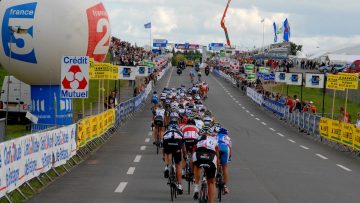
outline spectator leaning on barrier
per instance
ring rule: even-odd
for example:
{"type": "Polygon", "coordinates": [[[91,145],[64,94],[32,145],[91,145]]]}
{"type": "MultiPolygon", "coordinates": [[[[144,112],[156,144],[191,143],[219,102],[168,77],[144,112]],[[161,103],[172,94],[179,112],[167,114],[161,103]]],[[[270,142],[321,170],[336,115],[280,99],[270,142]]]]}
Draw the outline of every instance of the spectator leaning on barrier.
{"type": "Polygon", "coordinates": [[[309,109],[311,113],[316,114],[317,110],[317,108],[313,103],[312,101],[309,102],[310,106],[310,109],[309,109]]]}
{"type": "Polygon", "coordinates": [[[302,105],[299,99],[294,100],[296,101],[295,108],[295,110],[299,110],[297,111],[302,112],[302,105]]]}
{"type": "Polygon", "coordinates": [[[343,107],[340,107],[340,114],[339,121],[342,122],[348,123],[352,122],[350,120],[350,115],[347,111],[346,113],[343,107]]]}
{"type": "Polygon", "coordinates": [[[355,126],[360,128],[360,112],[358,112],[357,115],[357,120],[355,126]]]}
{"type": "Polygon", "coordinates": [[[116,96],[116,91],[112,91],[110,95],[108,96],[107,105],[107,109],[109,109],[116,108],[114,107],[118,104],[116,96]]]}

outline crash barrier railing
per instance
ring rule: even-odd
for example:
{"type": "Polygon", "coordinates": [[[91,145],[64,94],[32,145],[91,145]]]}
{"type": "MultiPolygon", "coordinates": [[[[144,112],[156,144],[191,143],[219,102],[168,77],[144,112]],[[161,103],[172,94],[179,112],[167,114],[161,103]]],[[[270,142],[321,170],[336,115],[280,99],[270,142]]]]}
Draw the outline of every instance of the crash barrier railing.
{"type": "MultiPolygon", "coordinates": [[[[360,128],[352,124],[341,122],[337,120],[333,120],[328,118],[322,117],[318,115],[307,112],[300,112],[297,110],[290,112],[288,106],[280,102],[267,98],[261,94],[256,92],[253,88],[247,87],[247,96],[252,99],[255,103],[272,112],[280,119],[297,128],[302,132],[306,133],[321,141],[325,141],[340,147],[344,149],[344,147],[350,151],[357,151],[359,155],[360,147],[360,128]]],[[[221,71],[214,70],[215,75],[219,76],[223,78],[232,83],[232,82],[228,77],[224,77],[221,71]]]]}
{"type": "Polygon", "coordinates": [[[5,122],[5,118],[1,118],[3,119],[0,119],[0,142],[4,141],[5,139],[5,130],[6,132],[5,128],[6,130],[5,125],[6,127],[5,122]]]}
{"type": "MultiPolygon", "coordinates": [[[[119,127],[124,122],[142,107],[147,97],[150,93],[153,85],[149,83],[143,92],[139,95],[127,101],[120,104],[114,109],[110,109],[97,115],[92,116],[85,118],[74,124],[43,132],[39,132],[31,134],[15,139],[0,143],[0,198],[4,198],[12,203],[9,192],[17,191],[25,200],[29,199],[21,189],[23,185],[30,189],[34,195],[36,191],[31,184],[31,181],[38,181],[40,185],[45,186],[43,178],[52,182],[54,177],[49,176],[51,170],[57,176],[61,176],[60,167],[64,171],[68,172],[70,168],[80,163],[85,160],[90,152],[96,150],[100,144],[104,144],[119,127]]],[[[162,77],[168,69],[163,69],[161,77],[162,77]]]]}

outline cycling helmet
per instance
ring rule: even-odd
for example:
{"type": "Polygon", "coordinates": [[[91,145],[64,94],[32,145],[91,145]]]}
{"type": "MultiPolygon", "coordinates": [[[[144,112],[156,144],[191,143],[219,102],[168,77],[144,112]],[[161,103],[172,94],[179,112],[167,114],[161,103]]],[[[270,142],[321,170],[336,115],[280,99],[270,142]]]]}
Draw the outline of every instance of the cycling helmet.
{"type": "Polygon", "coordinates": [[[221,128],[221,124],[219,123],[215,123],[214,126],[214,131],[218,133],[219,133],[219,132],[221,128]]]}
{"type": "Polygon", "coordinates": [[[208,109],[205,113],[205,115],[211,117],[212,116],[212,112],[209,110],[208,109]]]}
{"type": "Polygon", "coordinates": [[[209,126],[210,127],[212,123],[212,119],[209,117],[205,117],[203,121],[205,126],[209,126]]]}
{"type": "Polygon", "coordinates": [[[227,135],[228,134],[228,130],[224,128],[221,128],[218,133],[221,134],[227,135]]]}
{"type": "Polygon", "coordinates": [[[153,94],[157,94],[156,90],[155,92],[154,90],[153,94]]]}
{"type": "Polygon", "coordinates": [[[204,126],[201,130],[201,132],[200,133],[204,135],[205,134],[212,136],[213,134],[213,132],[211,128],[207,126],[204,126]]]}
{"type": "Polygon", "coordinates": [[[168,127],[170,130],[173,129],[178,129],[178,124],[176,123],[170,123],[168,127]]]}

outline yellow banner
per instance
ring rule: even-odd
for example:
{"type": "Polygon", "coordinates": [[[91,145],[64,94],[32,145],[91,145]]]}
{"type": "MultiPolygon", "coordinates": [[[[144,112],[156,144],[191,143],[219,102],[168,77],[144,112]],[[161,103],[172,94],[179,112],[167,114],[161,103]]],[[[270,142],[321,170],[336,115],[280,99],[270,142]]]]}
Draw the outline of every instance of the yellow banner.
{"type": "Polygon", "coordinates": [[[346,73],[344,73],[339,75],[340,86],[347,89],[358,89],[358,74],[354,73],[356,74],[346,73]]]}
{"type": "Polygon", "coordinates": [[[335,120],[332,120],[328,123],[330,123],[329,128],[329,139],[339,142],[341,142],[341,127],[342,127],[340,122],[335,120]]]}
{"type": "Polygon", "coordinates": [[[320,135],[323,137],[329,138],[329,127],[331,120],[331,119],[326,118],[322,117],[320,120],[319,131],[320,131],[320,135]]]}
{"type": "Polygon", "coordinates": [[[339,79],[339,75],[329,74],[328,74],[326,83],[326,87],[327,89],[340,90],[345,90],[345,88],[343,88],[340,84],[339,79]]]}
{"type": "Polygon", "coordinates": [[[341,135],[342,139],[341,142],[345,145],[350,146],[348,147],[353,147],[353,135],[355,126],[353,124],[345,123],[342,122],[341,135]]]}
{"type": "Polygon", "coordinates": [[[98,117],[96,116],[92,116],[91,118],[90,116],[91,122],[91,140],[97,137],[98,135],[98,117]]]}
{"type": "Polygon", "coordinates": [[[78,147],[83,147],[87,142],[91,140],[91,122],[90,118],[86,118],[88,119],[81,120],[78,124],[78,147]]]}
{"type": "Polygon", "coordinates": [[[360,150],[360,127],[354,127],[353,140],[354,148],[357,148],[355,149],[360,150]]]}

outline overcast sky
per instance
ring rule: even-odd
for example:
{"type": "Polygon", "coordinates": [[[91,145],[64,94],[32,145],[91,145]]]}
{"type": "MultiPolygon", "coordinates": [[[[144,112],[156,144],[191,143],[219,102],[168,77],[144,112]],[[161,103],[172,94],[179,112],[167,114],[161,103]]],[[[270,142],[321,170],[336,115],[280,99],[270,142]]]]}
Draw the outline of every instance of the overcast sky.
{"type": "MultiPolygon", "coordinates": [[[[274,40],[272,22],[282,23],[287,16],[291,27],[291,41],[304,45],[304,52],[310,52],[338,47],[342,48],[347,45],[360,44],[360,27],[359,23],[360,5],[360,0],[245,0],[232,0],[225,22],[227,26],[232,44],[243,50],[261,46],[262,42],[263,25],[260,21],[265,18],[265,44],[270,44],[274,40]]],[[[206,45],[212,42],[225,42],[224,33],[220,26],[220,22],[227,0],[103,0],[110,17],[112,28],[112,34],[122,39],[142,46],[149,43],[149,30],[144,30],[144,24],[151,21],[153,38],[167,39],[171,42],[178,43],[196,43],[206,45]]]]}

